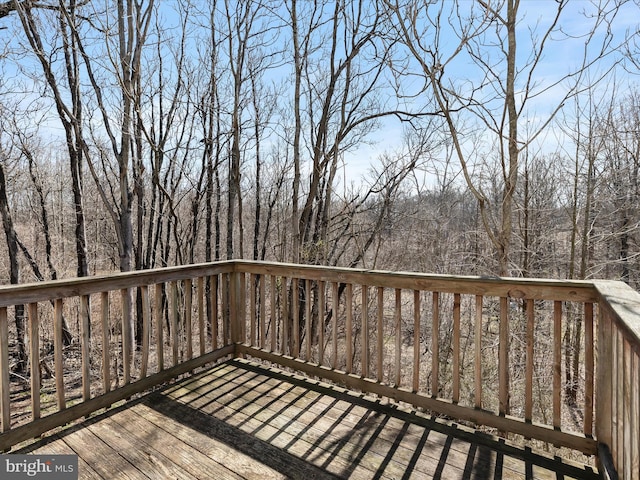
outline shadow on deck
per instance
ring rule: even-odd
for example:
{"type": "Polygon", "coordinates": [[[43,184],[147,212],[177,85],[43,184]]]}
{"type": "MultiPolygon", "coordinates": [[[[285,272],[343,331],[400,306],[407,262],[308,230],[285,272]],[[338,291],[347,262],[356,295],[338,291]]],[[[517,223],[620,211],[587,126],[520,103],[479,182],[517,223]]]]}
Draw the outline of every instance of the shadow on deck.
{"type": "Polygon", "coordinates": [[[80,478],[135,478],[262,479],[283,478],[306,479],[345,478],[364,479],[387,478],[441,478],[445,479],[490,478],[500,479],[523,478],[600,478],[590,467],[524,449],[487,435],[337,387],[242,360],[230,360],[117,408],[108,411],[14,452],[49,454],[75,453],[79,455],[80,478]]]}

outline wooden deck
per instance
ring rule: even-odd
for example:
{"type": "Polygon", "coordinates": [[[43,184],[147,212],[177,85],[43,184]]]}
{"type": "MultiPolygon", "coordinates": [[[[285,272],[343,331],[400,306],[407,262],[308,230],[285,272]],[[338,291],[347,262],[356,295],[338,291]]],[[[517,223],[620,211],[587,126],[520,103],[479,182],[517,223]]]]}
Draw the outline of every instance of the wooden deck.
{"type": "Polygon", "coordinates": [[[488,478],[600,478],[591,468],[517,448],[488,436],[352,392],[241,360],[231,360],[104,413],[14,452],[19,453],[75,453],[79,455],[80,478],[110,478],[268,479],[283,478],[306,479],[345,478],[362,479],[385,478],[440,478],[447,479],[488,478]]]}

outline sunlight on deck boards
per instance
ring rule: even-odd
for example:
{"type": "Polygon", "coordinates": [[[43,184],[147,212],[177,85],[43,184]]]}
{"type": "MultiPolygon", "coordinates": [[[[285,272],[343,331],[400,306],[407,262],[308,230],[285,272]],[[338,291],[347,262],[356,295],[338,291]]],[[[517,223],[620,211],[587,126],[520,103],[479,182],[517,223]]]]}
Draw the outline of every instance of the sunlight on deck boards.
{"type": "Polygon", "coordinates": [[[533,453],[453,425],[339,388],[240,360],[232,360],[173,384],[166,388],[86,421],[13,453],[75,453],[79,455],[80,478],[110,478],[261,479],[291,478],[304,480],[332,478],[371,479],[431,478],[454,479],[481,478],[599,478],[589,467],[533,453]]]}

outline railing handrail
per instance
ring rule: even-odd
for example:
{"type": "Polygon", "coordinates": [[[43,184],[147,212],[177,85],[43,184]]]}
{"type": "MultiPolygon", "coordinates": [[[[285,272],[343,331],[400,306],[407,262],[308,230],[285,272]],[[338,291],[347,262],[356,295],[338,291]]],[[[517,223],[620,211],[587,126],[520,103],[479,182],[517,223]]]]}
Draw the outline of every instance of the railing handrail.
{"type": "Polygon", "coordinates": [[[116,272],[109,274],[34,282],[15,285],[0,285],[0,308],[19,304],[48,301],[66,297],[87,295],[104,291],[117,290],[163,282],[183,280],[196,277],[232,272],[234,268],[234,261],[215,262],[185,265],[133,271],[129,272],[116,272]]]}
{"type": "Polygon", "coordinates": [[[598,296],[598,302],[602,308],[607,308],[611,313],[618,324],[622,329],[624,334],[631,343],[635,349],[640,349],[640,294],[625,283],[621,281],[609,280],[594,280],[593,283],[598,296]]]}

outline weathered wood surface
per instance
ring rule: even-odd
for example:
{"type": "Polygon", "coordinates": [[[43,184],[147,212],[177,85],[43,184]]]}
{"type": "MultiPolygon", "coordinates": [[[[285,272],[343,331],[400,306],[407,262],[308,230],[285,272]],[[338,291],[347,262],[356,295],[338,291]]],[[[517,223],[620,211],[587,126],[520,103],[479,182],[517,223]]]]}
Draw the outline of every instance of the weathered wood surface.
{"type": "Polygon", "coordinates": [[[591,468],[531,452],[462,427],[448,424],[365,396],[241,360],[232,360],[94,418],[14,453],[75,453],[79,455],[80,478],[258,478],[262,480],[281,478],[505,478],[598,478],[591,468]]]}

